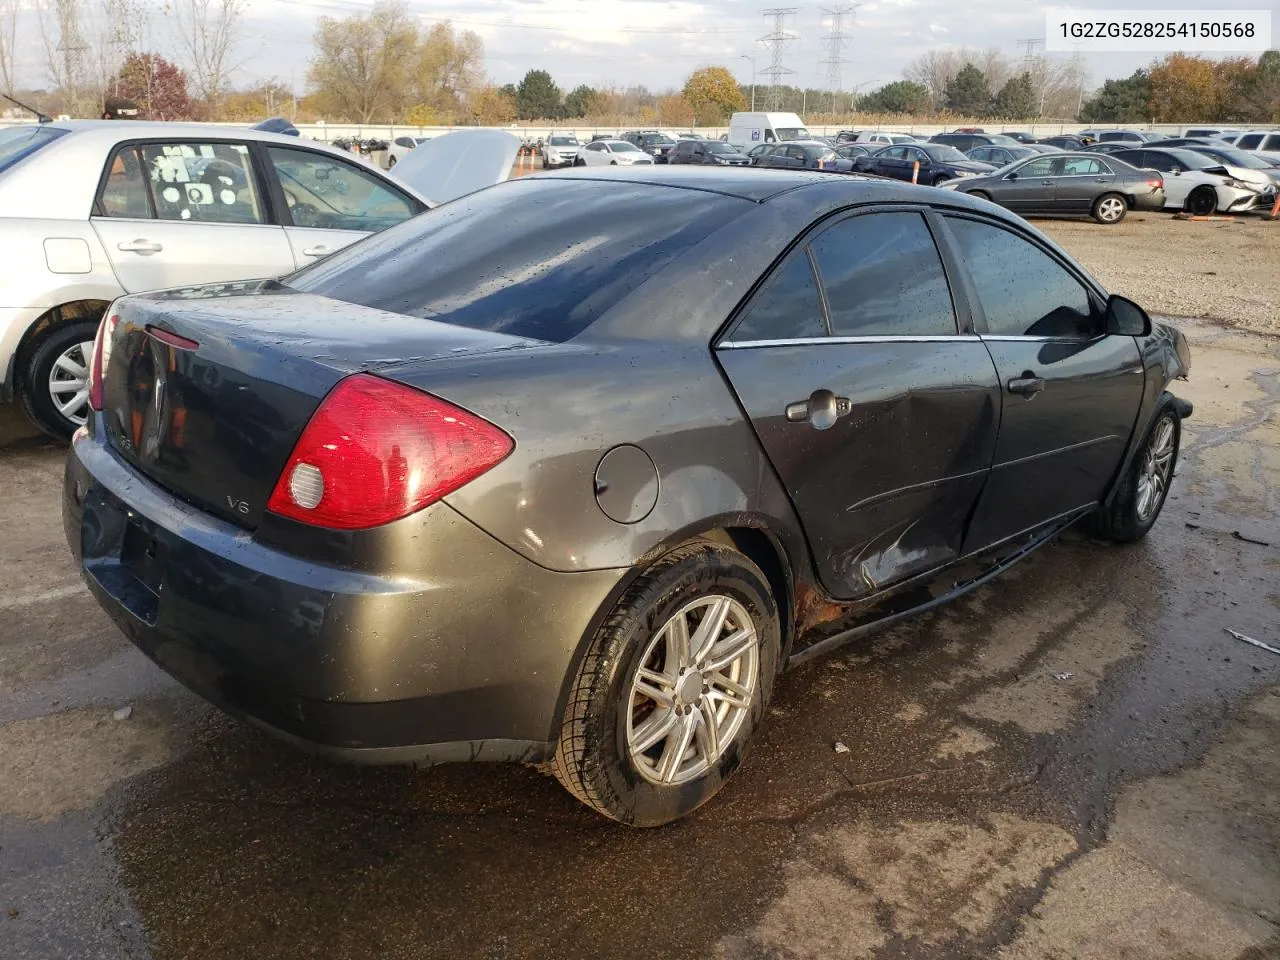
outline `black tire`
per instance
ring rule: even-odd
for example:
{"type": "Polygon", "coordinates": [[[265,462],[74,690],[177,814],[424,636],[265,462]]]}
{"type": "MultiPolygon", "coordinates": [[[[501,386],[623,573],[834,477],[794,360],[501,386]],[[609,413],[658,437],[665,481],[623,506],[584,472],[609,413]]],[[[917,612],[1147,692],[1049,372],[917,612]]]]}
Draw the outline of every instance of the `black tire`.
{"type": "Polygon", "coordinates": [[[397,162],[397,157],[393,156],[389,158],[388,165],[388,170],[394,167],[398,161],[397,162]]]}
{"type": "Polygon", "coordinates": [[[713,797],[741,762],[765,714],[776,673],[780,639],[780,623],[776,604],[763,574],[750,559],[733,549],[703,541],[683,545],[660,559],[632,583],[597,632],[574,679],[551,768],[567,790],[586,805],[611,818],[635,827],[657,827],[685,816],[713,797]],[[714,594],[736,600],[751,620],[757,632],[757,676],[749,708],[719,759],[697,777],[675,784],[658,784],[641,774],[627,747],[627,724],[635,707],[630,686],[653,639],[681,608],[700,597],[714,594]]]}
{"type": "MultiPolygon", "coordinates": [[[[59,413],[50,390],[50,376],[59,357],[81,344],[91,344],[96,335],[99,321],[91,320],[71,323],[57,327],[40,341],[25,368],[19,373],[18,394],[24,412],[43,432],[57,439],[68,439],[80,424],[59,413]]],[[[91,357],[84,356],[84,365],[87,370],[91,357]]]]}
{"type": "Polygon", "coordinates": [[[614,166],[618,165],[617,161],[615,160],[610,162],[610,165],[614,165],[614,166]]]}
{"type": "Polygon", "coordinates": [[[544,153],[542,160],[542,169],[546,170],[551,168],[546,157],[544,153]]]}
{"type": "Polygon", "coordinates": [[[573,164],[575,166],[585,166],[585,161],[579,157],[575,157],[573,164]]]}
{"type": "Polygon", "coordinates": [[[1106,225],[1114,225],[1123,221],[1128,211],[1128,203],[1122,195],[1115,193],[1106,193],[1096,198],[1091,208],[1091,216],[1096,222],[1106,225]]]}
{"type": "Polygon", "coordinates": [[[931,182],[931,186],[937,187],[947,182],[952,178],[944,174],[936,175],[931,182]]]}
{"type": "Polygon", "coordinates": [[[1160,514],[1176,469],[1180,445],[1180,419],[1174,407],[1172,398],[1165,394],[1135,456],[1126,473],[1119,481],[1119,489],[1110,507],[1101,504],[1091,518],[1091,531],[1101,538],[1120,543],[1136,542],[1146,535],[1160,514]],[[1153,442],[1159,436],[1164,424],[1171,424],[1172,450],[1166,478],[1152,509],[1145,513],[1140,508],[1140,485],[1148,465],[1153,442]]]}
{"type": "Polygon", "coordinates": [[[1187,197],[1184,206],[1186,212],[1196,216],[1203,216],[1210,215],[1216,212],[1218,199],[1214,187],[1203,185],[1194,189],[1187,197]]]}
{"type": "Polygon", "coordinates": [[[974,190],[976,191],[969,192],[968,195],[984,201],[992,202],[992,198],[990,194],[981,190],[974,190]]]}

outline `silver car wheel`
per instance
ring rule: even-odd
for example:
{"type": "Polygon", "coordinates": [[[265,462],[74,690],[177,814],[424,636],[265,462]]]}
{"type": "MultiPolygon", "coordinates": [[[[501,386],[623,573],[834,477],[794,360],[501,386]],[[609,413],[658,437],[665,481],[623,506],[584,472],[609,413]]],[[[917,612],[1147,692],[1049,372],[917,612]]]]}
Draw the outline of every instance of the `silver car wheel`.
{"type": "Polygon", "coordinates": [[[1125,211],[1125,205],[1123,201],[1117,198],[1111,197],[1106,197],[1098,204],[1098,214],[1100,219],[1108,223],[1114,222],[1121,218],[1125,211]]]}
{"type": "Polygon", "coordinates": [[[680,784],[703,776],[719,761],[736,737],[749,714],[759,684],[759,638],[755,624],[741,603],[725,595],[708,595],[686,604],[659,629],[646,648],[631,684],[627,705],[626,739],[630,762],[645,780],[658,785],[680,784]]]}
{"type": "Polygon", "coordinates": [[[94,345],[92,341],[84,341],[72,345],[57,357],[52,366],[48,380],[48,390],[55,409],[72,424],[80,426],[86,422],[89,393],[89,367],[94,345]]]}
{"type": "Polygon", "coordinates": [[[1151,438],[1143,455],[1143,462],[1138,476],[1136,509],[1138,520],[1144,523],[1153,517],[1168,486],[1173,467],[1174,445],[1174,426],[1168,416],[1162,418],[1151,438]]]}

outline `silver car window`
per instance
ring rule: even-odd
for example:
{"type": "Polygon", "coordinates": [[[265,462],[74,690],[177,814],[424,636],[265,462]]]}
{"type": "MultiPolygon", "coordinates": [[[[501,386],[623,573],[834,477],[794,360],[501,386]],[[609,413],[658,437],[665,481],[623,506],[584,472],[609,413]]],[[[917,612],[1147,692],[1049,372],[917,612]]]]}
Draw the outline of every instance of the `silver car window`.
{"type": "Polygon", "coordinates": [[[345,161],[312,151],[273,146],[267,148],[269,160],[280,182],[292,222],[295,226],[371,231],[382,230],[406,220],[416,212],[406,197],[395,191],[373,174],[345,161]]]}
{"type": "Polygon", "coordinates": [[[263,207],[246,143],[142,143],[138,149],[149,186],[156,219],[215,223],[260,224],[265,222],[263,207]]]}

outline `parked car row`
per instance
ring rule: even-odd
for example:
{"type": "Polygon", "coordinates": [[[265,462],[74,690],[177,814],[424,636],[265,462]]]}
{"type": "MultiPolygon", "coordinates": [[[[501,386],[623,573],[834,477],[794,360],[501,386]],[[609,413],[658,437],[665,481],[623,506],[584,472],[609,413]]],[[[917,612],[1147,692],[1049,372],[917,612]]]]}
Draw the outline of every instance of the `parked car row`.
{"type": "Polygon", "coordinates": [[[479,130],[443,135],[406,152],[389,174],[331,145],[265,131],[190,124],[126,121],[74,121],[15,126],[0,131],[0,250],[5,264],[0,302],[0,401],[19,401],[33,421],[51,435],[65,437],[84,422],[89,401],[89,361],[94,335],[106,306],[123,294],[189,285],[279,276],[311,264],[366,236],[401,223],[424,210],[507,177],[520,141],[500,131],[479,130]]]}

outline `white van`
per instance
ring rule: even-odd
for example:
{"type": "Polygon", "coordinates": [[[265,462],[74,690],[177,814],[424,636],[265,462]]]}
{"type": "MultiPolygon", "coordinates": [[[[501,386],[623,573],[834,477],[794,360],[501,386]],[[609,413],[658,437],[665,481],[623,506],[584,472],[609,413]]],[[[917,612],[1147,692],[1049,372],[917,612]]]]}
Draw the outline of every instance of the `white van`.
{"type": "Polygon", "coordinates": [[[809,139],[811,135],[800,118],[794,113],[741,112],[732,114],[727,142],[737,147],[744,153],[753,147],[767,143],[809,139]]]}

